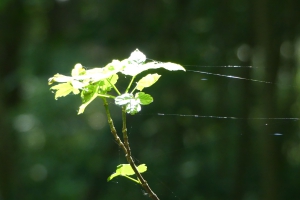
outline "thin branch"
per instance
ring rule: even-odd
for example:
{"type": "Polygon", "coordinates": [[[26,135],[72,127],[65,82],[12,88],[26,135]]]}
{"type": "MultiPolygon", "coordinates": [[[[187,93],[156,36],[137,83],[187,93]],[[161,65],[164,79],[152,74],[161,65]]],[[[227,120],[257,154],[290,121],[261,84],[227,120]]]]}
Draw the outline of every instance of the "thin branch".
{"type": "Polygon", "coordinates": [[[139,180],[142,186],[146,191],[151,199],[154,200],[159,200],[159,198],[157,196],[152,190],[145,179],[142,177],[141,172],[140,174],[131,156],[128,156],[128,154],[126,154],[126,158],[128,163],[130,164],[132,168],[139,180]]]}
{"type": "Polygon", "coordinates": [[[138,170],[131,156],[131,153],[129,145],[127,132],[126,125],[126,113],[124,108],[122,109],[123,127],[122,133],[123,131],[123,137],[125,134],[124,141],[126,140],[126,147],[124,144],[120,139],[114,126],[113,121],[111,117],[106,98],[102,98],[104,102],[104,105],[105,109],[108,119],[108,123],[110,127],[112,133],[117,143],[123,150],[127,161],[130,165],[138,178],[139,181],[142,186],[146,191],[151,199],[154,200],[159,200],[159,199],[156,194],[152,191],[146,180],[145,180],[141,174],[138,170]],[[128,144],[128,149],[127,147],[128,144]]]}
{"type": "Polygon", "coordinates": [[[108,119],[108,123],[110,127],[112,135],[113,135],[116,141],[120,148],[121,147],[125,153],[126,154],[127,154],[127,150],[123,143],[120,139],[114,126],[113,121],[111,117],[106,98],[102,98],[103,100],[106,113],[108,119]]]}
{"type": "Polygon", "coordinates": [[[123,106],[122,109],[122,119],[123,125],[122,129],[124,144],[127,150],[127,153],[130,157],[131,155],[131,150],[129,144],[127,132],[126,121],[126,106],[123,106]]]}
{"type": "Polygon", "coordinates": [[[122,130],[124,143],[127,150],[126,158],[128,162],[131,166],[132,168],[139,180],[144,189],[146,190],[150,198],[154,200],[159,200],[159,199],[156,194],[152,191],[146,180],[145,180],[141,174],[138,170],[134,161],[131,156],[131,151],[128,138],[126,123],[126,113],[125,106],[123,106],[122,109],[122,116],[123,126],[122,130]]]}

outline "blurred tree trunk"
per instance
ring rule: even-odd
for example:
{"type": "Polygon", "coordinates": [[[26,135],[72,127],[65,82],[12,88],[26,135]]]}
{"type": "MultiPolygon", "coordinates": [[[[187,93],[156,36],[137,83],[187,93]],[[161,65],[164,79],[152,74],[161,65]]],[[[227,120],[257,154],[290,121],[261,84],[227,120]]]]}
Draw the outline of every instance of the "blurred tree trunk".
{"type": "MultiPolygon", "coordinates": [[[[248,120],[242,120],[240,126],[240,130],[239,130],[241,134],[237,142],[236,169],[234,177],[233,194],[232,199],[244,199],[248,189],[249,181],[251,185],[251,181],[247,178],[250,177],[249,173],[251,173],[251,169],[253,165],[252,143],[253,133],[251,130],[251,127],[248,120]]],[[[248,81],[244,81],[240,84],[242,84],[242,90],[240,93],[240,100],[241,104],[240,115],[246,118],[250,116],[251,109],[253,102],[253,92],[251,89],[252,82],[248,81]]],[[[252,51],[249,52],[249,60],[243,64],[246,66],[252,66],[251,59],[253,55],[253,35],[251,32],[252,28],[251,23],[251,15],[253,15],[251,8],[251,0],[246,2],[249,7],[248,15],[249,19],[248,24],[248,30],[243,30],[247,32],[245,36],[245,40],[246,44],[250,46],[252,51]]],[[[245,70],[241,76],[247,79],[251,79],[251,69],[245,70]]]]}
{"type": "MultiPolygon", "coordinates": [[[[260,51],[261,49],[263,65],[265,71],[264,76],[264,80],[275,83],[277,79],[280,61],[280,54],[279,56],[281,30],[274,30],[281,27],[276,23],[280,23],[280,13],[278,9],[281,5],[277,2],[266,0],[256,0],[254,3],[254,33],[256,46],[260,51]]],[[[261,156],[261,167],[260,165],[261,173],[262,199],[267,200],[275,200],[281,198],[280,189],[280,153],[281,147],[275,142],[275,138],[270,135],[276,131],[276,125],[273,126],[264,126],[259,133],[259,139],[260,147],[258,151],[261,156]]],[[[277,105],[277,84],[264,84],[262,91],[259,95],[262,100],[261,104],[262,115],[266,117],[276,117],[277,105]]]]}
{"type": "MultiPolygon", "coordinates": [[[[237,142],[236,169],[234,178],[233,193],[233,199],[243,199],[247,190],[247,181],[249,181],[247,178],[251,168],[251,163],[252,157],[251,150],[252,142],[251,144],[252,134],[248,119],[241,121],[240,130],[239,129],[240,134],[238,137],[237,142]]],[[[240,101],[242,106],[241,105],[240,115],[244,117],[249,117],[250,110],[253,98],[252,96],[252,92],[250,88],[251,83],[248,81],[243,81],[240,101]]],[[[250,79],[250,70],[246,70],[241,77],[245,78],[250,79]]],[[[251,66],[250,62],[244,64],[251,66]]]]}
{"type": "Polygon", "coordinates": [[[16,73],[18,65],[19,50],[22,42],[23,24],[25,18],[24,15],[23,0],[12,0],[2,4],[2,9],[0,12],[0,76],[1,83],[0,88],[0,125],[1,129],[0,138],[0,198],[5,200],[16,199],[17,195],[18,172],[17,167],[19,150],[18,149],[18,139],[16,133],[13,129],[12,124],[13,117],[12,112],[20,102],[19,89],[20,91],[20,81],[16,73]]]}
{"type": "MultiPolygon", "coordinates": [[[[216,33],[217,37],[213,44],[216,46],[220,54],[216,54],[217,65],[223,66],[227,61],[227,54],[228,48],[232,46],[232,42],[237,42],[230,39],[234,33],[232,30],[228,29],[233,20],[231,17],[231,13],[229,5],[231,1],[227,0],[217,0],[216,19],[214,31],[216,33]]],[[[223,184],[227,181],[224,181],[229,177],[230,149],[230,144],[232,137],[225,134],[219,134],[221,133],[230,133],[230,127],[227,120],[223,120],[218,123],[218,127],[216,133],[221,135],[218,136],[217,144],[215,148],[216,154],[218,158],[218,162],[216,168],[216,173],[219,180],[218,184],[220,185],[218,190],[221,190],[221,195],[229,195],[219,188],[223,188],[227,187],[223,184]]],[[[229,79],[222,78],[218,80],[218,85],[216,90],[217,96],[217,104],[214,112],[219,116],[226,116],[230,112],[228,109],[228,102],[230,102],[227,88],[229,79]]],[[[226,74],[223,68],[219,68],[215,73],[220,74],[226,74]]],[[[228,198],[228,196],[223,196],[223,198],[228,198]]]]}
{"type": "MultiPolygon", "coordinates": [[[[294,117],[293,115],[291,107],[296,104],[298,93],[296,85],[298,81],[296,80],[297,68],[297,64],[296,60],[298,55],[296,53],[297,31],[299,28],[298,24],[299,22],[300,14],[299,9],[300,5],[300,1],[294,0],[289,0],[285,2],[285,6],[283,10],[283,15],[282,20],[284,33],[283,38],[284,43],[281,47],[281,53],[283,49],[282,62],[282,67],[281,71],[286,77],[283,84],[287,86],[295,86],[293,87],[286,87],[283,93],[282,91],[281,97],[284,101],[280,105],[278,109],[281,116],[290,117],[294,117]]],[[[290,187],[296,183],[290,180],[289,177],[291,170],[291,165],[287,161],[287,159],[282,159],[281,164],[281,169],[283,173],[280,174],[283,178],[281,182],[282,188],[292,188],[290,187]]],[[[283,125],[281,130],[289,130],[288,134],[283,133],[285,140],[283,141],[293,140],[298,137],[299,128],[298,127],[298,123],[293,122],[291,123],[286,123],[285,128],[283,125]]],[[[300,195],[287,190],[284,190],[281,199],[287,199],[294,195],[295,196],[300,195]]]]}

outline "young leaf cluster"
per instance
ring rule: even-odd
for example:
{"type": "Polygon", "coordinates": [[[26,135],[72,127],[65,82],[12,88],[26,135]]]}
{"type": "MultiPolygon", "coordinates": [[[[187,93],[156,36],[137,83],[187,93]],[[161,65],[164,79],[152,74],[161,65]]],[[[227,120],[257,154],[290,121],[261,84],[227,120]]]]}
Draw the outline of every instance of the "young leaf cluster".
{"type": "Polygon", "coordinates": [[[121,106],[125,106],[126,112],[133,115],[141,111],[141,105],[147,105],[153,102],[153,97],[149,94],[142,92],[143,89],[151,86],[156,82],[157,82],[161,75],[156,74],[148,74],[137,81],[135,87],[131,89],[133,82],[138,74],[147,70],[151,69],[164,68],[171,71],[180,70],[186,71],[182,66],[177,64],[168,62],[164,63],[160,62],[146,62],[146,56],[137,49],[131,53],[130,57],[121,61],[117,60],[113,60],[112,62],[101,68],[95,68],[87,70],[79,63],[75,65],[71,72],[71,76],[67,76],[60,74],[56,74],[48,80],[48,84],[59,83],[49,88],[55,92],[55,99],[66,96],[72,93],[76,95],[80,94],[83,103],[79,106],[78,114],[83,113],[85,109],[92,101],[98,97],[105,98],[111,98],[115,100],[115,104],[121,106]],[[119,91],[116,85],[120,75],[127,76],[131,76],[131,80],[123,94],[119,91]],[[111,93],[112,89],[115,93],[111,93]],[[116,93],[118,95],[112,95],[116,93]]]}

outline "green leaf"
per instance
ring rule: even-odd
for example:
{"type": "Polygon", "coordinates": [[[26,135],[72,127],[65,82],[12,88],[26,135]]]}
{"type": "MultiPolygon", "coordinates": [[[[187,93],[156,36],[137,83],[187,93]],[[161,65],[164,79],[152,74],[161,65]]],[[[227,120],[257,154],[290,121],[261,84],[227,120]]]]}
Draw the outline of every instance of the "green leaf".
{"type": "Polygon", "coordinates": [[[98,95],[98,91],[99,85],[97,84],[93,84],[88,86],[82,90],[81,95],[82,101],[82,105],[80,106],[78,111],[78,115],[83,113],[85,109],[98,95]]]}
{"type": "Polygon", "coordinates": [[[117,60],[113,60],[113,61],[105,66],[106,67],[100,68],[94,68],[86,71],[86,76],[90,78],[91,82],[97,82],[97,81],[105,79],[110,77],[115,74],[116,74],[123,68],[123,64],[119,61],[117,60]]]}
{"type": "Polygon", "coordinates": [[[63,75],[56,73],[58,74],[56,74],[52,77],[48,79],[48,84],[50,85],[55,82],[69,82],[75,79],[72,79],[74,78],[67,76],[63,75]]]}
{"type": "Polygon", "coordinates": [[[118,75],[117,74],[113,74],[112,76],[108,78],[103,80],[103,84],[100,85],[100,91],[101,89],[102,93],[106,93],[112,89],[114,87],[111,85],[115,85],[116,84],[118,79],[118,75]]]}
{"type": "Polygon", "coordinates": [[[83,75],[87,72],[86,71],[80,63],[79,63],[77,64],[76,64],[72,70],[71,75],[73,76],[71,77],[83,75]]]}
{"type": "Polygon", "coordinates": [[[72,80],[74,81],[71,81],[71,83],[73,87],[73,88],[80,89],[81,89],[87,85],[89,85],[76,80],[72,80]]]}
{"type": "Polygon", "coordinates": [[[153,62],[145,63],[146,57],[143,53],[138,50],[135,50],[128,59],[121,61],[123,67],[121,68],[120,72],[126,75],[135,76],[140,73],[149,69],[165,68],[166,69],[172,71],[181,70],[185,71],[185,68],[178,64],[173,63],[169,62],[164,63],[162,62],[153,62]]]}
{"type": "Polygon", "coordinates": [[[123,94],[119,96],[118,95],[115,99],[115,104],[121,106],[125,105],[129,103],[130,103],[131,100],[135,98],[134,97],[133,95],[129,93],[124,93],[126,94],[123,94]]]}
{"type": "Polygon", "coordinates": [[[144,63],[146,60],[146,56],[141,52],[137,49],[134,51],[133,51],[128,59],[130,63],[134,63],[139,64],[144,63]]]}
{"type": "MultiPolygon", "coordinates": [[[[130,165],[131,164],[121,164],[117,166],[116,172],[112,174],[112,175],[108,177],[107,181],[109,181],[118,176],[128,176],[133,175],[135,174],[133,170],[130,165]]],[[[138,166],[137,169],[140,173],[142,173],[146,171],[147,171],[147,166],[144,164],[142,164],[138,166]]]]}
{"type": "Polygon", "coordinates": [[[84,103],[80,106],[78,111],[78,115],[83,113],[85,109],[98,95],[95,93],[94,92],[93,96],[89,99],[90,100],[84,103]]]}
{"type": "Polygon", "coordinates": [[[159,75],[156,73],[154,74],[149,74],[144,77],[137,82],[137,87],[135,88],[141,91],[146,87],[150,87],[152,85],[159,79],[161,75],[159,75]]]}
{"type": "Polygon", "coordinates": [[[181,70],[186,71],[185,68],[178,64],[173,63],[169,62],[164,63],[162,62],[151,62],[144,64],[144,66],[143,67],[147,69],[152,69],[163,68],[170,71],[174,71],[181,70]]]}
{"type": "Polygon", "coordinates": [[[102,68],[94,68],[89,70],[85,70],[82,66],[81,64],[76,64],[73,69],[71,73],[72,76],[67,76],[59,74],[56,74],[52,77],[48,79],[48,84],[50,85],[55,82],[70,82],[77,81],[77,83],[81,83],[82,84],[81,88],[90,84],[90,83],[94,83],[111,77],[115,74],[117,73],[124,68],[124,64],[117,60],[113,60],[113,61],[104,67],[102,68]]]}
{"type": "Polygon", "coordinates": [[[143,172],[147,171],[147,166],[144,164],[142,164],[138,166],[137,169],[139,173],[143,173],[143,172]]]}
{"type": "Polygon", "coordinates": [[[129,93],[126,93],[116,97],[115,100],[115,104],[121,106],[125,106],[125,108],[126,112],[132,115],[133,115],[141,111],[141,105],[147,105],[154,101],[150,94],[146,94],[143,92],[139,92],[135,94],[135,96],[129,93]]]}
{"type": "Polygon", "coordinates": [[[141,109],[140,100],[138,99],[133,99],[130,101],[131,102],[127,104],[125,108],[126,112],[132,115],[133,115],[141,111],[141,109]]]}
{"type": "Polygon", "coordinates": [[[137,92],[135,96],[137,96],[135,97],[139,99],[141,105],[147,105],[153,102],[153,99],[151,95],[147,94],[146,94],[143,92],[138,92],[138,94],[137,92]]]}
{"type": "Polygon", "coordinates": [[[50,89],[55,90],[56,90],[55,95],[55,97],[56,101],[58,97],[63,97],[68,95],[69,93],[74,92],[74,94],[78,94],[79,92],[79,91],[75,89],[75,91],[73,87],[70,83],[62,83],[51,87],[50,89]]]}
{"type": "Polygon", "coordinates": [[[140,101],[139,99],[133,96],[133,94],[127,93],[121,95],[116,97],[115,100],[115,104],[120,106],[124,106],[125,104],[125,108],[126,112],[133,115],[137,113],[141,110],[140,101]]]}

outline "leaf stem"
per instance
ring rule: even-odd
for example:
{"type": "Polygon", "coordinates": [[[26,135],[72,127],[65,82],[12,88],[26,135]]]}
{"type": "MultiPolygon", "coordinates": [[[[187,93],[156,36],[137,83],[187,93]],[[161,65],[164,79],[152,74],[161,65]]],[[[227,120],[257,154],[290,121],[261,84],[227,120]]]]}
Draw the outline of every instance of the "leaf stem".
{"type": "Polygon", "coordinates": [[[106,98],[114,98],[112,99],[117,98],[115,96],[106,94],[107,95],[99,94],[98,95],[99,97],[106,98]]]}
{"type": "Polygon", "coordinates": [[[137,180],[128,176],[124,175],[122,175],[122,176],[127,178],[131,180],[132,181],[137,182],[135,183],[141,184],[140,181],[137,180]]]}
{"type": "Polygon", "coordinates": [[[137,84],[136,86],[131,92],[132,95],[134,91],[135,91],[137,87],[137,84]]]}
{"type": "Polygon", "coordinates": [[[135,79],[136,76],[133,76],[125,92],[125,93],[129,93],[128,92],[132,84],[134,79],[135,79]]]}
{"type": "Polygon", "coordinates": [[[118,94],[118,95],[122,95],[121,94],[114,84],[111,83],[110,80],[106,79],[114,89],[118,94]]]}

